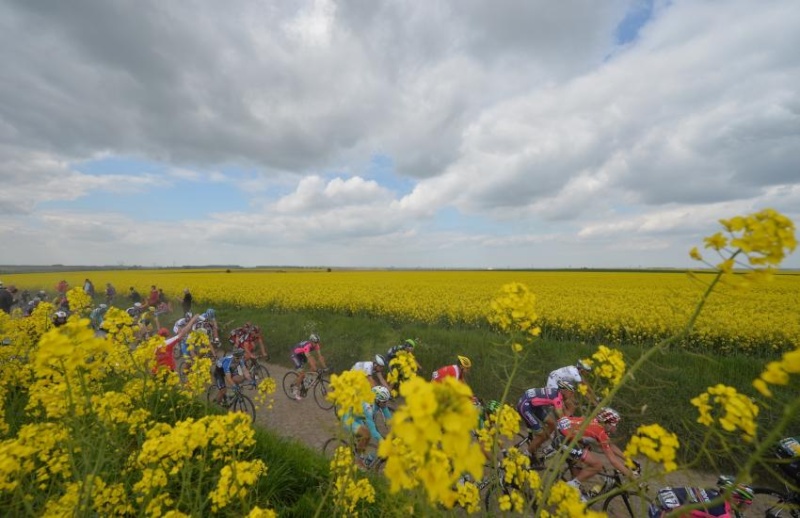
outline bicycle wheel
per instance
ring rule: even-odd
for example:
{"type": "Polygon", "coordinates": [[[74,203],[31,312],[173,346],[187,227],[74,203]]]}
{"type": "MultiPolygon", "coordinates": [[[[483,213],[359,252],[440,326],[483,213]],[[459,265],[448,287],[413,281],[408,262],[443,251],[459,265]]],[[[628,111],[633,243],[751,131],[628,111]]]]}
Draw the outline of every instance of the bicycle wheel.
{"type": "Polygon", "coordinates": [[[257,364],[252,368],[251,373],[255,384],[250,386],[254,388],[263,380],[271,376],[267,368],[260,364],[257,364]]]}
{"type": "Polygon", "coordinates": [[[628,492],[622,492],[606,499],[603,504],[603,510],[609,517],[632,518],[647,516],[649,505],[648,499],[638,493],[628,492]]]}
{"type": "Polygon", "coordinates": [[[328,400],[326,396],[330,391],[330,383],[327,379],[320,377],[315,384],[313,391],[314,398],[319,407],[324,410],[328,410],[333,409],[334,403],[328,400]]]}
{"type": "Polygon", "coordinates": [[[286,396],[290,399],[294,400],[293,388],[296,384],[298,376],[296,372],[292,371],[288,371],[284,376],[282,382],[283,389],[286,396]]]}
{"type": "Polygon", "coordinates": [[[752,506],[748,510],[750,515],[759,516],[789,517],[796,518],[800,517],[800,502],[793,503],[787,500],[787,496],[780,491],[769,488],[758,487],[754,487],[753,492],[755,496],[752,506]]]}
{"type": "Polygon", "coordinates": [[[350,447],[347,441],[337,437],[332,437],[326,441],[323,445],[322,452],[325,457],[329,459],[332,459],[337,448],[342,447],[350,447]]]}
{"type": "Polygon", "coordinates": [[[251,399],[243,394],[239,393],[234,398],[229,408],[229,412],[239,412],[244,413],[250,416],[252,422],[255,420],[255,407],[251,399]]]}

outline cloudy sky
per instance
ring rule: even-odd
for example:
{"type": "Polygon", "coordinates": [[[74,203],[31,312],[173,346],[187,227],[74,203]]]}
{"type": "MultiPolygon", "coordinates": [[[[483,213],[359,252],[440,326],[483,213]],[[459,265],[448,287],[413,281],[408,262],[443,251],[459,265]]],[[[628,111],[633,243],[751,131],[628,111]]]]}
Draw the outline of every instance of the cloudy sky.
{"type": "MultiPolygon", "coordinates": [[[[432,267],[691,267],[687,250],[718,229],[717,219],[772,207],[800,221],[800,2],[789,0],[563,0],[308,0],[302,1],[0,0],[0,264],[185,265],[213,264],[432,267]]],[[[786,265],[800,267],[800,251],[786,265]]]]}

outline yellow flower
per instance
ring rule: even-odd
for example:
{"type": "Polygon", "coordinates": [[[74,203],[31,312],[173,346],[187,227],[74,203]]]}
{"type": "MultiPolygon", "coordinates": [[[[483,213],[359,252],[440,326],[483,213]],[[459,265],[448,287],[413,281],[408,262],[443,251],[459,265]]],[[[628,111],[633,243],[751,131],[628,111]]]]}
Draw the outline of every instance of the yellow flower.
{"type": "Polygon", "coordinates": [[[631,468],[634,464],[629,460],[639,454],[643,454],[648,458],[656,462],[662,463],[666,472],[670,472],[677,469],[676,458],[676,454],[679,444],[677,435],[669,432],[656,423],[649,425],[643,425],[638,428],[625,449],[625,453],[631,468]]]}
{"type": "Polygon", "coordinates": [[[538,317],[535,311],[535,297],[524,284],[517,283],[505,284],[501,289],[501,295],[494,299],[490,305],[491,311],[487,318],[489,322],[505,332],[520,332],[537,337],[540,333],[540,328],[534,324],[538,317]]]}
{"type": "Polygon", "coordinates": [[[757,424],[755,420],[759,412],[759,408],[746,396],[737,392],[735,388],[719,384],[709,388],[706,392],[694,398],[690,402],[699,409],[698,422],[707,426],[711,426],[717,421],[725,431],[732,432],[737,430],[741,431],[746,442],[751,442],[755,436],[757,424]]]}

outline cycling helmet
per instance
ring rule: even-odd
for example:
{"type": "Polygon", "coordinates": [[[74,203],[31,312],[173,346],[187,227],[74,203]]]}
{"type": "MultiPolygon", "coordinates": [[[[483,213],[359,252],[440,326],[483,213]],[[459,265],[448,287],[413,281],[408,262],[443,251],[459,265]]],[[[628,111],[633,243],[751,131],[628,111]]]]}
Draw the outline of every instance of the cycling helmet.
{"type": "Polygon", "coordinates": [[[200,322],[204,322],[208,319],[207,318],[205,314],[200,314],[198,317],[197,321],[200,322]]]}
{"type": "Polygon", "coordinates": [[[619,423],[621,419],[620,415],[617,411],[612,408],[608,407],[603,407],[597,415],[596,418],[597,421],[604,424],[611,424],[615,425],[619,423]]]}
{"type": "Polygon", "coordinates": [[[501,407],[502,406],[500,402],[495,400],[490,400],[486,405],[485,407],[487,412],[490,413],[494,413],[498,411],[501,407]]]}
{"type": "Polygon", "coordinates": [[[320,342],[320,338],[317,334],[313,333],[309,336],[309,341],[313,342],[314,343],[318,343],[320,342]]]}
{"type": "Polygon", "coordinates": [[[232,351],[232,356],[235,358],[242,358],[245,354],[245,350],[242,348],[237,348],[232,351]]]}
{"type": "Polygon", "coordinates": [[[410,339],[406,339],[401,345],[405,348],[403,349],[411,349],[415,348],[417,345],[416,340],[408,338],[410,339]]]}
{"type": "Polygon", "coordinates": [[[392,398],[389,389],[383,386],[376,386],[372,388],[372,392],[374,393],[376,402],[385,402],[392,398]]]}
{"type": "Polygon", "coordinates": [[[53,316],[53,320],[54,324],[58,326],[63,324],[66,323],[67,319],[67,313],[64,311],[56,311],[53,316]]]}
{"type": "Polygon", "coordinates": [[[591,371],[592,369],[591,365],[586,361],[581,359],[579,359],[576,365],[576,367],[580,370],[587,371],[591,371]]]}
{"type": "Polygon", "coordinates": [[[204,314],[208,320],[215,320],[216,316],[216,313],[214,309],[210,308],[206,310],[204,314]]]}
{"type": "Polygon", "coordinates": [[[187,321],[191,319],[193,317],[193,313],[191,312],[186,312],[184,316],[184,317],[187,321]]]}
{"type": "Polygon", "coordinates": [[[162,337],[167,338],[169,337],[169,331],[167,328],[161,327],[158,331],[158,333],[157,334],[162,337]]]}
{"type": "Polygon", "coordinates": [[[574,386],[569,381],[565,380],[559,380],[557,384],[558,388],[562,390],[574,391],[574,386]]]}
{"type": "Polygon", "coordinates": [[[37,295],[42,299],[46,298],[46,292],[43,290],[39,290],[41,291],[38,291],[37,295]]]}
{"type": "Polygon", "coordinates": [[[458,358],[459,363],[461,367],[466,368],[471,368],[472,364],[471,360],[468,357],[459,355],[458,358]]]}
{"type": "Polygon", "coordinates": [[[133,306],[133,307],[139,309],[137,308],[141,308],[142,304],[139,302],[135,302],[133,306]]]}
{"type": "Polygon", "coordinates": [[[387,361],[385,357],[381,354],[377,354],[374,359],[374,363],[382,367],[384,367],[387,365],[387,361]]]}
{"type": "Polygon", "coordinates": [[[98,306],[100,310],[105,310],[109,307],[106,304],[102,303],[98,306]]]}
{"type": "Polygon", "coordinates": [[[717,481],[717,486],[724,491],[729,491],[734,502],[739,505],[751,505],[753,501],[754,495],[753,489],[749,486],[745,484],[736,484],[734,477],[726,475],[721,475],[717,481]]]}

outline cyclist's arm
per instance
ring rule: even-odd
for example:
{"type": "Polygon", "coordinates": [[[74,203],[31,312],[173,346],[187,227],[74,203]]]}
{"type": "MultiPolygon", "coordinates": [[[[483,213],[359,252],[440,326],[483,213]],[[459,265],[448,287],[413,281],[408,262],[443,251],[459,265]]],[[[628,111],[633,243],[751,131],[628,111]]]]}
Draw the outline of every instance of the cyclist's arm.
{"type": "Polygon", "coordinates": [[[317,348],[316,352],[321,365],[323,369],[327,369],[327,366],[324,358],[321,352],[321,348],[317,348]]]}
{"type": "Polygon", "coordinates": [[[242,362],[242,372],[245,379],[249,381],[252,381],[252,377],[250,373],[248,368],[242,362]]]}
{"type": "Polygon", "coordinates": [[[625,475],[629,480],[633,480],[636,477],[632,470],[626,466],[624,453],[615,445],[609,441],[602,441],[600,444],[608,460],[613,467],[625,475]]]}
{"type": "Polygon", "coordinates": [[[391,388],[385,379],[382,373],[380,372],[376,372],[377,377],[380,384],[386,388],[391,390],[391,388]]]}
{"type": "Polygon", "coordinates": [[[312,371],[316,371],[317,369],[316,361],[315,360],[313,354],[312,355],[310,351],[306,353],[306,356],[308,360],[309,366],[312,371]]]}
{"type": "Polygon", "coordinates": [[[262,357],[266,357],[267,355],[265,344],[262,336],[259,332],[258,337],[258,342],[260,349],[262,357]]]}

